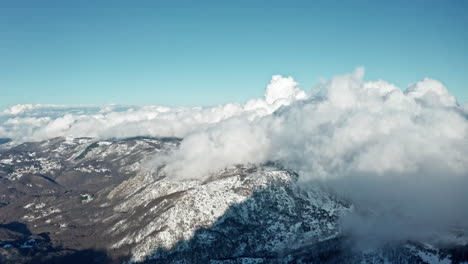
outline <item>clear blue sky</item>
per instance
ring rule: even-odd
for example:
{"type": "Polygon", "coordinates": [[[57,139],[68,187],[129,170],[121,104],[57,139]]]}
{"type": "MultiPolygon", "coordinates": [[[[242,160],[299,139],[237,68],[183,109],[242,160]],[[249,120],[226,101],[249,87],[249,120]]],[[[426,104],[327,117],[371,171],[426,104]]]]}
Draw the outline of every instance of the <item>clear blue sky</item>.
{"type": "Polygon", "coordinates": [[[160,1],[36,1],[17,1],[0,1],[0,108],[21,103],[72,104],[116,104],[211,105],[228,102],[242,102],[250,98],[262,96],[264,88],[274,74],[292,75],[303,89],[309,89],[322,77],[329,78],[333,75],[352,71],[357,65],[367,67],[366,79],[382,78],[403,87],[428,76],[443,82],[462,104],[468,101],[468,1],[461,0],[421,1],[160,1]]]}

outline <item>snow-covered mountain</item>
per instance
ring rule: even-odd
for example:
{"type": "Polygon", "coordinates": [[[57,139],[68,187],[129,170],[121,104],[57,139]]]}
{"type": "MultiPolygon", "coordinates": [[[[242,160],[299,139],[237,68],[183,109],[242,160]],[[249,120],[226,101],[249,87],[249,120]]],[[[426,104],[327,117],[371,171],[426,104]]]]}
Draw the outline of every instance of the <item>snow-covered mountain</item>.
{"type": "Polygon", "coordinates": [[[146,168],[145,163],[156,156],[164,156],[182,141],[177,138],[150,138],[144,137],[102,140],[87,138],[66,138],[60,137],[40,142],[17,144],[4,140],[0,146],[0,263],[120,263],[124,262],[173,263],[460,263],[468,260],[468,245],[438,246],[409,241],[387,244],[377,248],[367,249],[358,248],[354,238],[341,231],[340,218],[353,210],[353,205],[326,187],[318,184],[304,186],[298,182],[298,174],[273,163],[260,165],[242,164],[221,170],[204,179],[196,180],[175,180],[158,168],[146,168]]]}

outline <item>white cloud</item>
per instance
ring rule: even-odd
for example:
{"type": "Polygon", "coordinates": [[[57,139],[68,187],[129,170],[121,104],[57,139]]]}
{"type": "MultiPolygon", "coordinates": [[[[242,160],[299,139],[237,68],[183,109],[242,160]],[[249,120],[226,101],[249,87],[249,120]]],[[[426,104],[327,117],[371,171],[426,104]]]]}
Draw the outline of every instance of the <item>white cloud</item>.
{"type": "Polygon", "coordinates": [[[247,162],[260,164],[269,161],[275,161],[298,172],[302,183],[326,182],[340,194],[351,199],[356,206],[356,212],[345,218],[343,226],[346,231],[360,237],[362,241],[382,241],[412,239],[425,240],[432,239],[436,233],[445,233],[451,228],[456,227],[467,230],[468,206],[468,195],[465,189],[468,184],[468,121],[464,111],[441,83],[428,79],[411,86],[404,92],[395,86],[384,81],[364,82],[362,68],[354,73],[335,77],[325,84],[321,92],[303,101],[298,101],[279,109],[273,114],[250,120],[246,119],[222,121],[212,125],[209,129],[198,130],[188,135],[177,149],[163,162],[168,164],[165,169],[169,176],[180,179],[208,177],[212,173],[225,166],[247,162]]]}
{"type": "Polygon", "coordinates": [[[16,105],[9,108],[0,113],[0,137],[8,137],[20,141],[36,141],[59,136],[88,137],[128,137],[137,135],[182,137],[197,130],[206,128],[211,124],[237,116],[242,116],[248,120],[252,120],[258,117],[270,114],[283,105],[287,105],[296,100],[301,100],[306,97],[305,93],[296,87],[297,83],[290,77],[285,78],[276,74],[268,87],[265,99],[253,99],[244,104],[232,103],[209,108],[195,107],[133,106],[120,106],[116,105],[98,106],[78,106],[48,105],[16,105]]]}
{"type": "Polygon", "coordinates": [[[266,103],[270,104],[274,104],[278,100],[287,100],[292,101],[300,99],[304,99],[307,97],[304,91],[298,88],[297,87],[298,83],[294,81],[292,77],[285,78],[279,75],[274,75],[272,79],[265,92],[265,99],[266,103]]]}
{"type": "Polygon", "coordinates": [[[154,161],[160,164],[167,164],[165,170],[170,175],[174,175],[180,179],[191,179],[195,178],[208,177],[213,173],[233,164],[257,163],[265,161],[269,152],[270,142],[263,128],[258,126],[255,126],[245,118],[233,118],[223,122],[222,126],[211,126],[189,136],[185,139],[178,150],[174,152],[170,156],[154,161]]]}
{"type": "Polygon", "coordinates": [[[5,115],[6,114],[9,114],[16,115],[32,109],[34,108],[34,106],[30,104],[25,104],[23,105],[17,105],[13,106],[8,109],[4,110],[5,115]]]}
{"type": "Polygon", "coordinates": [[[453,107],[457,105],[455,97],[449,93],[447,89],[441,82],[427,78],[426,78],[421,81],[414,84],[408,87],[406,94],[410,97],[428,104],[433,105],[440,105],[448,107],[453,107]]]}

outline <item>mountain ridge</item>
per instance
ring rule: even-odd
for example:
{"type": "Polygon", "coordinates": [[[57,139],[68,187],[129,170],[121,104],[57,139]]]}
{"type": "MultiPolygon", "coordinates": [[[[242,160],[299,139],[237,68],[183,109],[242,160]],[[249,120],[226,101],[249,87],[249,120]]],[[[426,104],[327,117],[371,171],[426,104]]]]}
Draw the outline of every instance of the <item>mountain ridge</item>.
{"type": "MultiPolygon", "coordinates": [[[[205,180],[174,180],[159,169],[141,169],[148,160],[158,155],[164,155],[179,144],[180,138],[164,138],[137,137],[133,138],[100,140],[89,138],[56,138],[40,142],[26,143],[0,150],[0,228],[0,261],[7,263],[47,262],[58,263],[71,255],[80,256],[92,263],[148,262],[189,263],[338,263],[348,259],[353,263],[383,263],[389,260],[396,263],[429,263],[426,259],[438,259],[440,263],[450,260],[448,252],[413,242],[401,243],[367,252],[355,250],[353,238],[340,232],[340,217],[353,209],[351,204],[320,185],[309,185],[305,188],[297,183],[298,174],[273,163],[258,165],[247,164],[230,167],[215,173],[205,180]],[[27,233],[16,232],[27,228],[27,233]]],[[[463,247],[459,259],[466,260],[463,247]]]]}

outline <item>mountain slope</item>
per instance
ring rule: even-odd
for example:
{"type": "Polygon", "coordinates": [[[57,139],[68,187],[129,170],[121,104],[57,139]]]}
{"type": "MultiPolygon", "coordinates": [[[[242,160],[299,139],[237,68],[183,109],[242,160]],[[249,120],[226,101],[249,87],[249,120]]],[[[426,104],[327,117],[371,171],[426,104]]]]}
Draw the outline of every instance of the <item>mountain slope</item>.
{"type": "Polygon", "coordinates": [[[245,164],[227,168],[212,175],[206,180],[175,181],[157,169],[142,169],[147,160],[159,155],[166,155],[170,149],[178,146],[180,138],[139,138],[96,140],[88,138],[57,138],[41,142],[9,146],[0,151],[0,262],[11,263],[84,263],[119,263],[124,261],[158,263],[340,263],[424,263],[466,260],[466,248],[441,250],[422,244],[411,242],[390,245],[367,251],[355,250],[353,238],[339,232],[339,218],[353,209],[350,204],[323,186],[298,184],[298,174],[273,164],[255,165],[245,164]]]}

